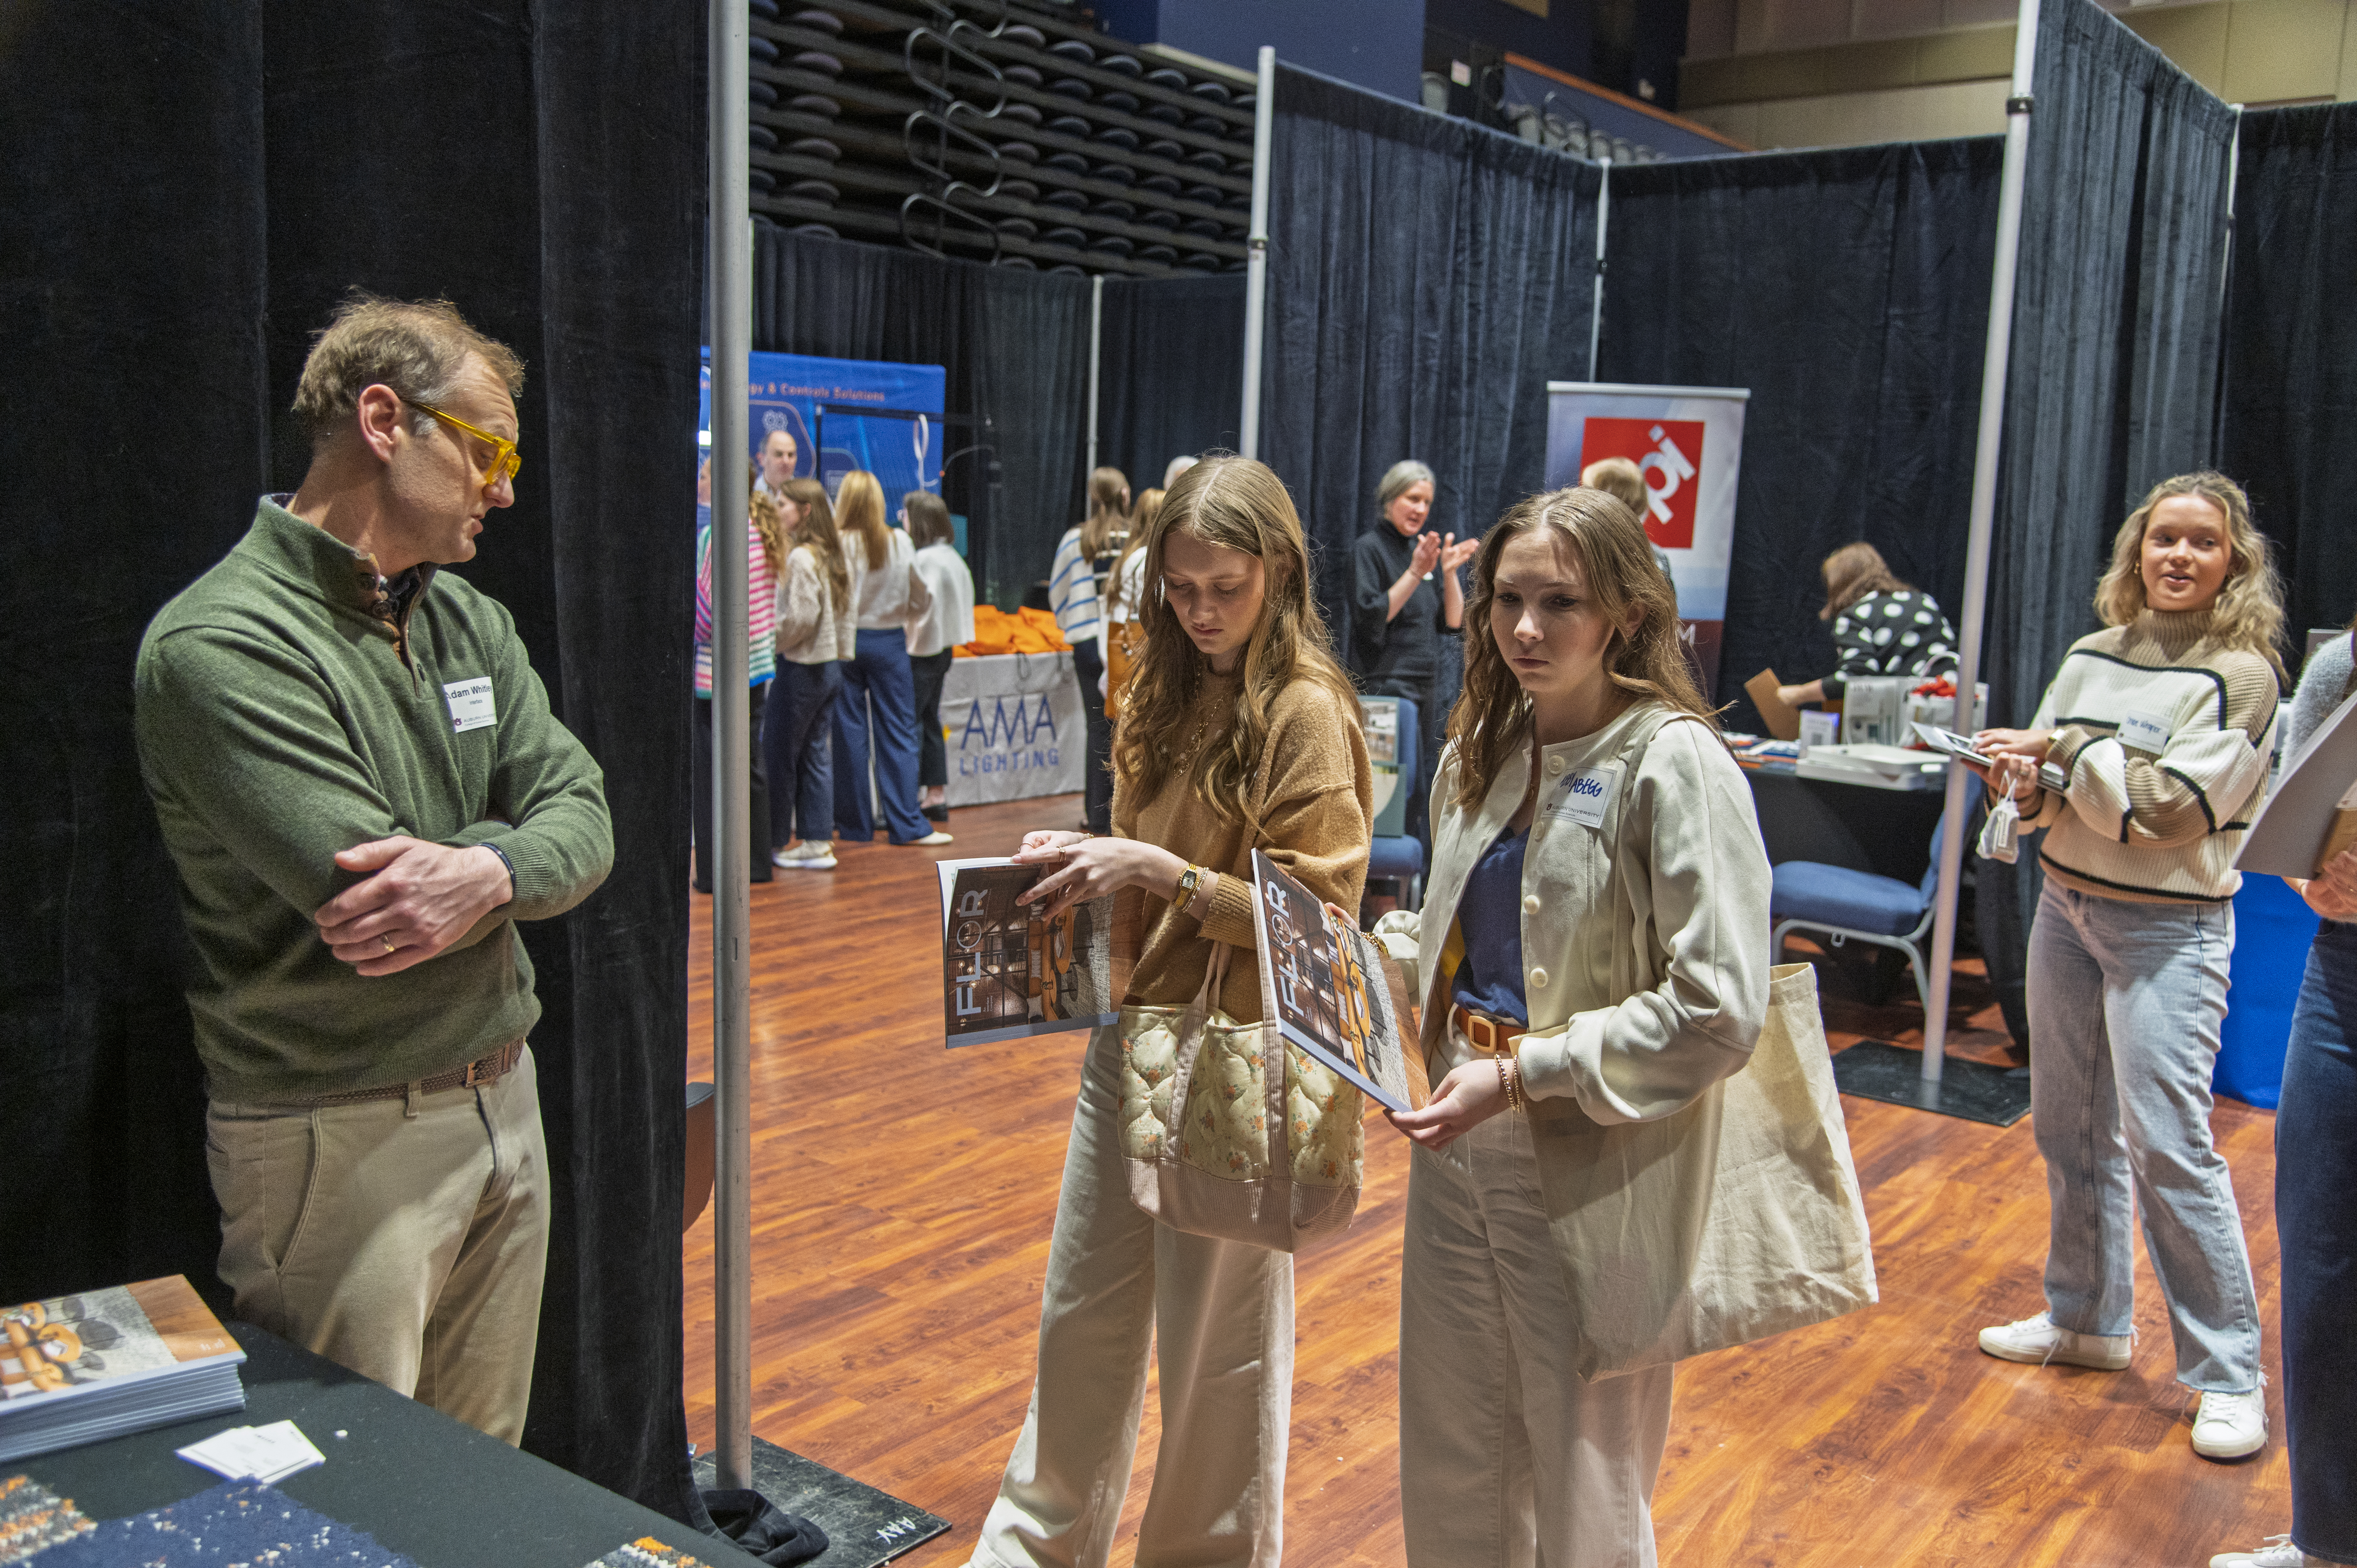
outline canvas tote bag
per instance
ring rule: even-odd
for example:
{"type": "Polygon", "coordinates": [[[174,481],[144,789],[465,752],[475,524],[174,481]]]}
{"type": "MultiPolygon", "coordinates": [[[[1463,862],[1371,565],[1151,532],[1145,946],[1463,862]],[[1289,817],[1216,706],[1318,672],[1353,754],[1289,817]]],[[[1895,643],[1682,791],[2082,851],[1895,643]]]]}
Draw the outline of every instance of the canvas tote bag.
{"type": "Polygon", "coordinates": [[[1582,1378],[1592,1379],[1674,1361],[1830,1319],[1878,1300],[1868,1229],[1822,1025],[1813,967],[1798,963],[1771,968],[1768,1015],[1749,1063],[1682,1112],[1659,1122],[1597,1130],[1618,1155],[1609,1163],[1646,1162],[1645,1147],[1672,1161],[1709,1159],[1707,1207],[1701,1214],[1635,1213],[1613,1203],[1554,1215],[1552,1227],[1575,1305],[1573,1366],[1582,1378]],[[1617,1257],[1626,1268],[1596,1268],[1595,1262],[1617,1257]]]}
{"type": "Polygon", "coordinates": [[[1813,966],[1792,963],[1771,968],[1769,1015],[1749,1064],[1725,1082],[1710,1210],[1684,1296],[1682,1355],[1701,1354],[1831,1319],[1879,1300],[1867,1223],[1824,1030],[1813,966]]]}
{"type": "MultiPolygon", "coordinates": [[[[1120,1129],[1132,1199],[1140,1209],[1178,1230],[1291,1252],[1350,1226],[1363,1180],[1365,1095],[1346,1079],[1286,1039],[1272,1023],[1239,1023],[1216,1008],[1232,950],[1215,943],[1202,988],[1186,1007],[1127,1005],[1120,1013],[1123,1056],[1120,1129]]],[[[1365,976],[1372,1026],[1394,1043],[1389,1058],[1403,1060],[1400,1004],[1403,993],[1396,964],[1362,933],[1344,928],[1365,976]]],[[[1276,1016],[1273,983],[1263,965],[1263,1017],[1276,1016]]]]}

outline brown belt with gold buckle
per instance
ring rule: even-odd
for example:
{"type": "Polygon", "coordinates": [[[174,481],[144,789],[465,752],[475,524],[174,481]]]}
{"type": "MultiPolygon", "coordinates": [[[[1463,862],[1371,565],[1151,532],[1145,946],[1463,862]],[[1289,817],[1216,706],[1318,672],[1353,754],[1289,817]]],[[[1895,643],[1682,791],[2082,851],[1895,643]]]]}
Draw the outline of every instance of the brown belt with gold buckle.
{"type": "Polygon", "coordinates": [[[491,1055],[414,1082],[270,1102],[273,1106],[299,1110],[407,1098],[413,1093],[429,1094],[455,1089],[483,1087],[494,1084],[518,1066],[527,1042],[520,1037],[491,1055]]]}
{"type": "Polygon", "coordinates": [[[1450,1022],[1477,1049],[1488,1054],[1496,1055],[1509,1049],[1514,1041],[1528,1031],[1527,1026],[1515,1024],[1511,1020],[1471,1011],[1459,1004],[1452,1004],[1448,1016],[1450,1022]]]}

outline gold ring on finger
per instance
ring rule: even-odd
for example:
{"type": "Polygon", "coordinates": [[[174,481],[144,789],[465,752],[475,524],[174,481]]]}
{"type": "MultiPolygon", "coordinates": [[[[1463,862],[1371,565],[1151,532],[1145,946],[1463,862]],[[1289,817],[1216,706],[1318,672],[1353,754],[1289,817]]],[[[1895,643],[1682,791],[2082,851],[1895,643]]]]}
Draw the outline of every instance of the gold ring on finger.
{"type": "Polygon", "coordinates": [[[395,940],[389,932],[381,936],[385,954],[391,954],[396,951],[398,945],[395,940]]]}

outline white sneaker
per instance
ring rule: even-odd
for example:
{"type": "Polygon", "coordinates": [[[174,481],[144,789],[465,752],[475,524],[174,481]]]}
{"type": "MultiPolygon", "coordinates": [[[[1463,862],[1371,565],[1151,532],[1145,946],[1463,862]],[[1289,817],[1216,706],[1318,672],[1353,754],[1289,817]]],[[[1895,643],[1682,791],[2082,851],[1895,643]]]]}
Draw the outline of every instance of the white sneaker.
{"type": "Polygon", "coordinates": [[[2239,1458],[2260,1450],[2266,1443],[2266,1423],[2264,1389],[2240,1393],[2203,1391],[2192,1428],[2191,1444],[2196,1453],[2211,1459],[2239,1458]]]}
{"type": "Polygon", "coordinates": [[[2231,1552],[2214,1555],[2210,1561],[2210,1568],[2307,1568],[2312,1564],[2322,1565],[2325,1560],[2309,1556],[2291,1543],[2287,1534],[2270,1537],[2266,1546],[2252,1552],[2231,1552]]]}
{"type": "Polygon", "coordinates": [[[2130,1365],[2132,1344],[2131,1336],[2103,1336],[2082,1334],[2054,1326],[2048,1313],[2042,1312],[2030,1318],[1981,1330],[1977,1341],[1983,1352],[2009,1361],[2041,1365],[2057,1362],[2105,1370],[2119,1370],[2130,1365]]]}
{"type": "Polygon", "coordinates": [[[773,865],[783,869],[830,870],[835,868],[837,864],[830,844],[806,840],[772,854],[773,865]]]}
{"type": "Polygon", "coordinates": [[[921,847],[934,847],[954,842],[952,835],[945,832],[934,831],[916,840],[907,841],[908,846],[921,847]]]}

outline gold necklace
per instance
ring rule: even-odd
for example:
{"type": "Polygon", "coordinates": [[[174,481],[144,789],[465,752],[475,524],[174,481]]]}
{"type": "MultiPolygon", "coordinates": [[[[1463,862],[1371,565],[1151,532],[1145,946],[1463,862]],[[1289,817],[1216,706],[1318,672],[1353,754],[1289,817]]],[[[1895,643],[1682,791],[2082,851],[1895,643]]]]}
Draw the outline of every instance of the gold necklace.
{"type": "Polygon", "coordinates": [[[1175,763],[1173,771],[1182,777],[1186,775],[1204,738],[1210,717],[1208,713],[1199,717],[1187,746],[1175,763]]]}

